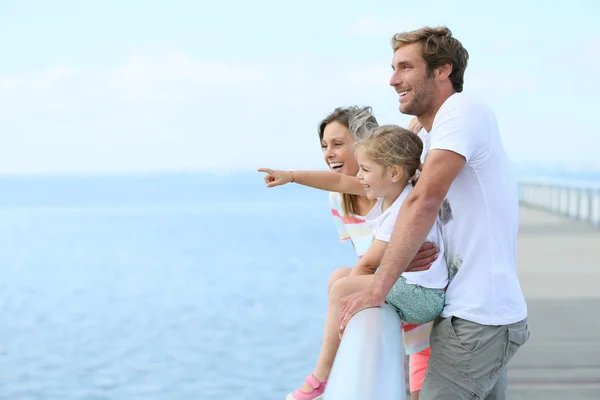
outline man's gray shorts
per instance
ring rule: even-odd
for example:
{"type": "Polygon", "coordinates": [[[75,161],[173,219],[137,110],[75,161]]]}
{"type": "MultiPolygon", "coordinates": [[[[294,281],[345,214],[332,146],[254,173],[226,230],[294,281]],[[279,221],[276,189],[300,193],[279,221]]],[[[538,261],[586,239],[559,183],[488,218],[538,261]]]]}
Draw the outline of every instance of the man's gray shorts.
{"type": "Polygon", "coordinates": [[[435,321],[430,339],[431,354],[423,386],[420,395],[420,400],[453,400],[474,399],[503,400],[507,398],[506,365],[516,352],[529,338],[530,334],[526,319],[510,325],[496,326],[482,325],[455,317],[439,318],[435,321]]]}

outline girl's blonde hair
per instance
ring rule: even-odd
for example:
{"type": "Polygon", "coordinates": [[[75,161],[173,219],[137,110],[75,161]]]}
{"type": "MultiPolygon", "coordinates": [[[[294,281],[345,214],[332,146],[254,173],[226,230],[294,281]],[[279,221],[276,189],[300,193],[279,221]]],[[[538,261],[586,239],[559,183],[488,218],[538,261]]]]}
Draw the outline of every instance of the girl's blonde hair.
{"type": "Polygon", "coordinates": [[[360,114],[353,118],[350,122],[351,129],[360,129],[364,127],[369,130],[369,134],[363,139],[355,143],[355,152],[364,155],[378,164],[385,167],[400,166],[405,171],[406,175],[413,185],[417,182],[419,170],[421,163],[420,159],[423,149],[423,144],[418,135],[408,130],[395,125],[387,125],[371,128],[364,122],[364,115],[360,114]]]}

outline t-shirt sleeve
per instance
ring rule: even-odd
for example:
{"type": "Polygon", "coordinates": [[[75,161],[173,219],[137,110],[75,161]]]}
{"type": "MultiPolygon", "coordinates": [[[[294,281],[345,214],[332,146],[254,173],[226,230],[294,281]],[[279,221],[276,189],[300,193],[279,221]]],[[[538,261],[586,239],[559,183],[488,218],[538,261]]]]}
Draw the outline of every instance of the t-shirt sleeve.
{"type": "Polygon", "coordinates": [[[440,149],[453,151],[465,157],[467,163],[472,163],[484,158],[489,154],[491,139],[491,128],[490,124],[495,123],[490,113],[483,105],[459,103],[440,110],[441,114],[437,116],[432,130],[430,150],[440,149]]]}
{"type": "Polygon", "coordinates": [[[341,205],[341,196],[337,193],[331,192],[329,195],[329,202],[334,223],[338,232],[340,237],[340,241],[344,242],[350,240],[351,238],[344,224],[342,217],[343,213],[341,205]]]}

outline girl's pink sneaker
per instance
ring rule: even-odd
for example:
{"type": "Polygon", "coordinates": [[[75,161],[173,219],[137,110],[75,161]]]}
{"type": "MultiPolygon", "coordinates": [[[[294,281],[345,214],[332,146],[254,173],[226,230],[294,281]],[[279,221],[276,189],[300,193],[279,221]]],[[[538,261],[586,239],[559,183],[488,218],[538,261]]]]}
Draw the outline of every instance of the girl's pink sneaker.
{"type": "Polygon", "coordinates": [[[319,381],[312,373],[306,378],[306,382],[313,388],[310,392],[304,392],[299,389],[293,393],[290,393],[286,398],[286,400],[322,400],[326,385],[327,381],[319,381]]]}

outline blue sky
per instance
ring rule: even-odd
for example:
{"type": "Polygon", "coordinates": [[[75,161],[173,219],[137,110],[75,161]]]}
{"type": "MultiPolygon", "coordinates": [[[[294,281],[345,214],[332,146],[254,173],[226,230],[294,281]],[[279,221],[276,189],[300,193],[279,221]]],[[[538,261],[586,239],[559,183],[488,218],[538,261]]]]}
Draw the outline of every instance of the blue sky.
{"type": "Polygon", "coordinates": [[[448,25],[471,54],[465,80],[465,92],[480,97],[492,105],[498,117],[505,146],[514,163],[562,164],[599,167],[600,129],[594,118],[598,107],[600,51],[600,6],[591,0],[556,3],[505,1],[501,2],[455,1],[404,2],[312,1],[297,2],[255,1],[200,2],[194,1],[105,1],[101,2],[1,0],[0,5],[0,174],[43,174],[193,170],[223,171],[251,169],[261,166],[280,168],[323,168],[316,130],[319,120],[338,105],[371,105],[381,122],[406,125],[410,118],[398,112],[396,95],[388,85],[392,53],[388,42],[392,34],[424,25],[448,25]]]}

